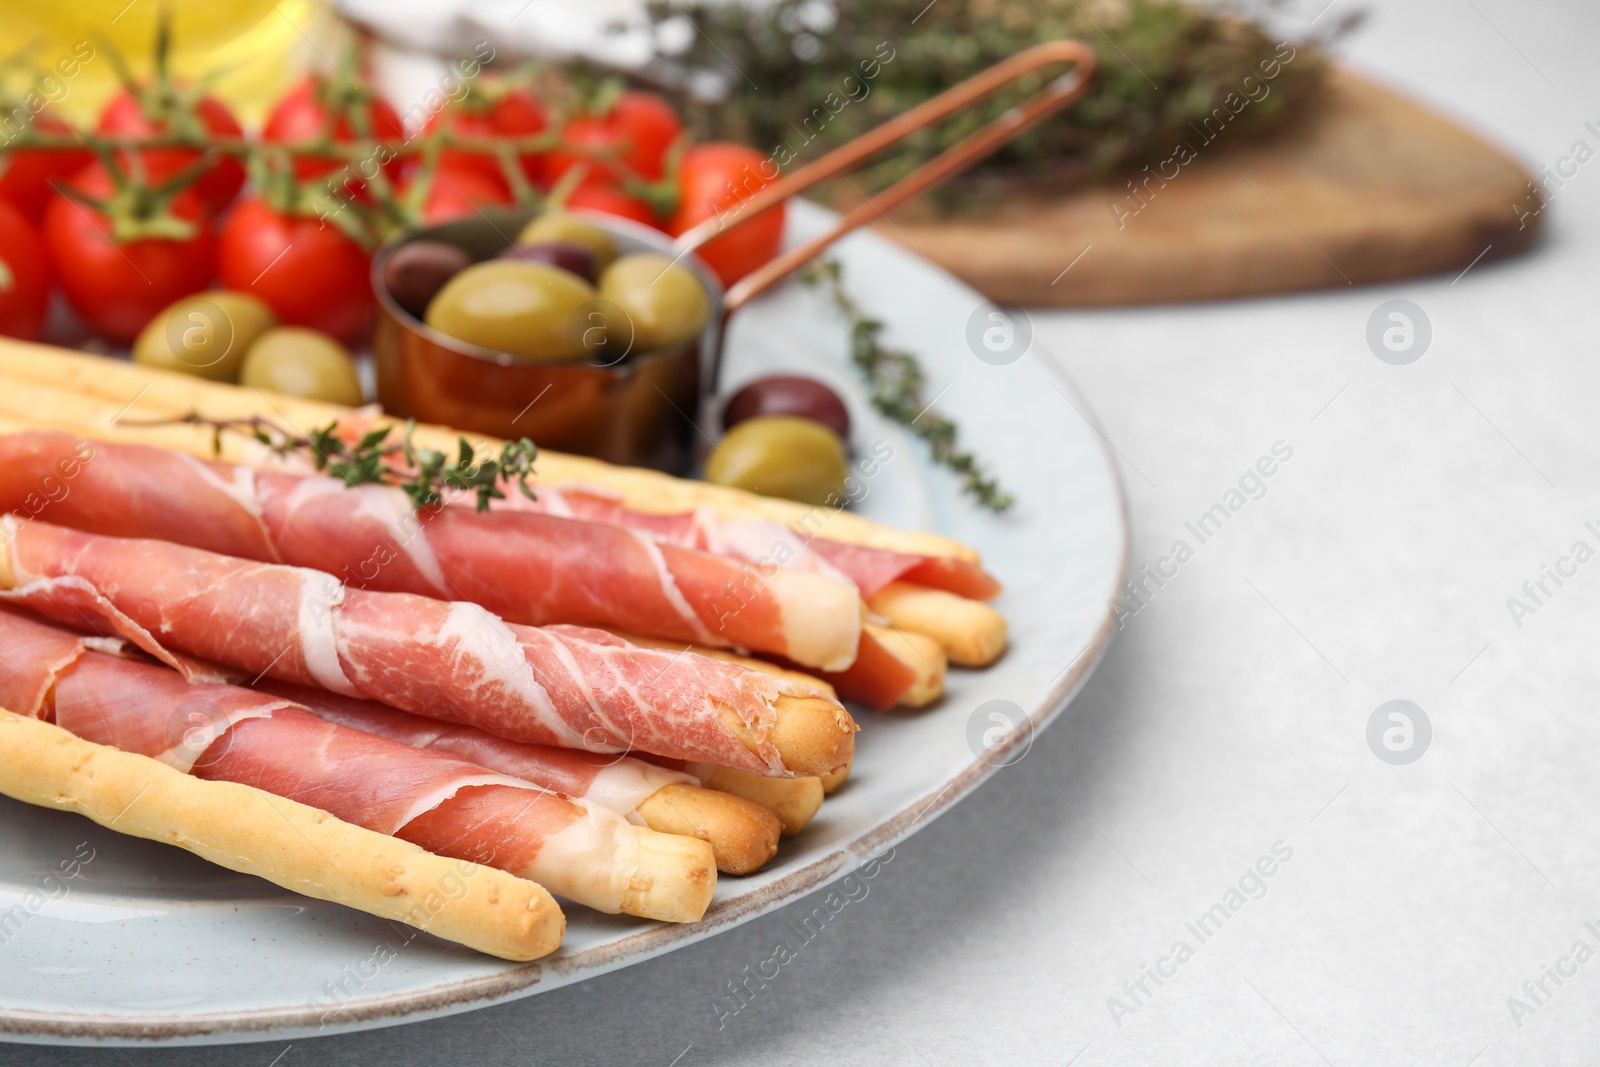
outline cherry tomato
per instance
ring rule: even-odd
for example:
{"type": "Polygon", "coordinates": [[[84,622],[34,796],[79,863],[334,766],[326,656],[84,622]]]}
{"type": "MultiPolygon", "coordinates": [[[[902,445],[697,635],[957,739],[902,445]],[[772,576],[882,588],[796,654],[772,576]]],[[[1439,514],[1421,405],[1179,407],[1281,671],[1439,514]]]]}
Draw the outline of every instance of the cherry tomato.
{"type": "MultiPolygon", "coordinates": [[[[177,125],[172,116],[151,115],[138,97],[124,89],[110,101],[100,115],[96,131],[104,135],[130,137],[147,137],[165,132],[177,125]]],[[[195,191],[214,213],[220,212],[237,195],[245,180],[245,168],[237,157],[226,154],[195,181],[195,191]]],[[[201,154],[199,150],[187,148],[142,149],[140,153],[149,183],[157,184],[191,165],[201,154]]],[[[242,128],[228,108],[214,97],[205,96],[195,104],[192,118],[207,134],[235,138],[242,136],[242,128]]]]}
{"type": "MultiPolygon", "coordinates": [[[[539,102],[525,90],[490,86],[487,92],[494,95],[490,103],[473,96],[436,114],[428,121],[427,130],[432,131],[444,125],[455,135],[473,138],[518,138],[536,135],[546,128],[546,116],[539,102]]],[[[444,165],[480,170],[486,177],[507,184],[497,156],[458,149],[444,149],[439,158],[444,165]]],[[[539,182],[543,168],[541,154],[526,153],[518,156],[521,169],[530,182],[539,182]]]]}
{"type": "MultiPolygon", "coordinates": [[[[563,142],[615,156],[634,175],[649,180],[659,179],[664,173],[666,151],[684,130],[680,118],[668,103],[653,94],[629,91],[621,94],[608,112],[600,116],[580,115],[569,121],[562,131],[563,142]]],[[[555,150],[546,157],[546,178],[552,185],[569,170],[581,163],[587,163],[589,168],[583,182],[601,184],[618,181],[628,177],[598,160],[578,152],[555,150]]]]}
{"type": "Polygon", "coordinates": [[[434,173],[432,183],[421,211],[422,222],[435,224],[459,218],[476,216],[480,208],[509,205],[513,201],[504,181],[486,174],[469,162],[465,168],[459,162],[452,166],[442,162],[434,173]]]}
{"type": "MultiPolygon", "coordinates": [[[[398,113],[385,99],[375,96],[365,103],[356,103],[346,110],[340,106],[341,84],[312,75],[302,81],[273,108],[262,130],[263,140],[271,143],[292,144],[330,140],[343,143],[363,138],[392,142],[404,142],[405,131],[398,113]],[[350,109],[364,118],[365,130],[358,131],[349,114],[350,109]]],[[[295,159],[294,174],[302,181],[314,179],[348,166],[349,176],[343,184],[354,193],[364,194],[366,184],[361,179],[362,169],[380,165],[391,181],[398,180],[403,164],[396,152],[379,151],[376,158],[342,163],[332,159],[306,156],[295,159]]]]}
{"type": "Polygon", "coordinates": [[[36,232],[21,211],[8,202],[0,200],[0,268],[0,334],[27,340],[36,339],[42,327],[48,310],[50,290],[50,274],[43,246],[36,232]]]}
{"type": "Polygon", "coordinates": [[[630,219],[659,229],[662,225],[646,201],[628,194],[619,187],[611,185],[590,185],[584,184],[572,192],[564,203],[567,208],[598,211],[630,219]]]}
{"type": "MultiPolygon", "coordinates": [[[[180,298],[207,288],[212,276],[216,244],[209,212],[192,188],[182,190],[170,202],[170,215],[191,225],[191,234],[185,238],[145,237],[118,243],[114,236],[114,223],[105,213],[59,195],[47,206],[42,234],[53,271],[67,299],[82,320],[108,340],[128,344],[154,315],[180,298]]],[[[110,176],[101,164],[93,164],[74,178],[71,185],[87,195],[106,202],[116,190],[110,176]]]]}
{"type": "MultiPolygon", "coordinates": [[[[36,148],[0,153],[0,197],[17,206],[28,219],[37,222],[42,218],[46,206],[56,191],[52,182],[64,182],[93,161],[93,154],[87,149],[42,149],[36,148]]],[[[71,126],[47,112],[41,112],[32,119],[32,128],[38,132],[52,135],[71,134],[71,126]]]]}
{"type": "Polygon", "coordinates": [[[728,286],[770,260],[781,246],[785,214],[783,204],[755,216],[745,217],[740,206],[771,180],[766,173],[777,171],[774,163],[753,148],[731,143],[712,142],[689,147],[680,161],[679,204],[668,231],[677,236],[706,219],[723,216],[731,228],[699,249],[698,254],[728,286]]]}
{"type": "Polygon", "coordinates": [[[283,324],[308,327],[354,344],[367,324],[374,300],[368,279],[370,254],[335,225],[316,218],[282,214],[255,197],[246,197],[231,210],[218,237],[218,275],[225,288],[253,294],[268,304],[283,324]]]}

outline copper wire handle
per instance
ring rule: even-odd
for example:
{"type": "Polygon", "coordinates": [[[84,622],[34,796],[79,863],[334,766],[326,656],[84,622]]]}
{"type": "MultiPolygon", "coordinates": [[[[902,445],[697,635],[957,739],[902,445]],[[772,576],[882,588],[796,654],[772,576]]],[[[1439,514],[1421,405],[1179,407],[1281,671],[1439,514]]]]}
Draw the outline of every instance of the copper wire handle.
{"type": "MultiPolygon", "coordinates": [[[[971,135],[843,216],[827,231],[778,256],[731,286],[724,299],[725,314],[730,314],[783,279],[841,237],[977,162],[1044,118],[1079,98],[1087,89],[1096,67],[1094,52],[1080,41],[1067,39],[1041,43],[1017,53],[756,192],[738,207],[733,225],[759,214],[818,183],[852,168],[910,134],[971,105],[1026,74],[1053,63],[1072,62],[1075,68],[971,135]]],[[[675,245],[680,252],[693,251],[731,227],[725,216],[704,221],[681,235],[675,245]]]]}

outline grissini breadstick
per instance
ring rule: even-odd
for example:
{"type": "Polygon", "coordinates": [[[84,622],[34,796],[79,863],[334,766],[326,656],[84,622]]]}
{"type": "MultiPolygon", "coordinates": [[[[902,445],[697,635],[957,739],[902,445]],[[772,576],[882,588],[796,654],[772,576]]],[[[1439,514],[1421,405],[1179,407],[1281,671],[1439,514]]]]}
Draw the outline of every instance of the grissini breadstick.
{"type": "MultiPolygon", "coordinates": [[[[74,395],[49,384],[24,380],[0,391],[0,431],[17,432],[36,427],[48,427],[97,437],[162,446],[204,458],[211,457],[215,435],[203,427],[188,425],[138,426],[112,422],[124,406],[106,400],[74,395]]],[[[931,635],[945,647],[952,661],[965,666],[983,666],[997,658],[1007,639],[1004,617],[980,601],[909,582],[895,582],[873,594],[873,602],[897,629],[931,635]]],[[[880,690],[881,678],[873,678],[864,663],[861,670],[845,672],[841,680],[852,698],[875,707],[886,707],[897,702],[912,707],[923,706],[942,692],[942,683],[921,672],[914,678],[906,676],[907,690],[897,690],[887,699],[880,690]]],[[[272,460],[262,445],[246,436],[221,435],[225,455],[233,462],[260,463],[272,460]]],[[[41,504],[49,499],[43,494],[34,494],[41,504]]],[[[5,341],[0,338],[0,355],[5,351],[5,341]]],[[[868,650],[866,662],[873,662],[872,650],[868,650]]],[[[163,412],[176,417],[183,412],[163,412]]],[[[140,404],[150,403],[141,395],[140,404]]]]}
{"type": "MultiPolygon", "coordinates": [[[[823,796],[832,794],[847,780],[853,768],[853,755],[851,760],[833,772],[819,777],[821,794],[811,787],[811,779],[773,779],[706,764],[690,764],[685,767],[708,787],[714,778],[718,784],[712,788],[733,792],[762,804],[781,814],[785,837],[798,833],[816,814],[823,796]]],[[[736,662],[780,676],[785,676],[823,688],[831,694],[834,690],[825,680],[803,672],[791,670],[764,660],[715,649],[697,649],[703,653],[736,662]]],[[[926,657],[941,664],[943,654],[937,643],[917,635],[894,634],[888,627],[874,627],[886,645],[894,645],[896,638],[916,643],[916,651],[906,654],[926,657]]],[[[930,701],[942,693],[942,672],[938,690],[929,697],[930,701]]],[[[624,639],[646,641],[626,633],[619,633],[624,639]]],[[[674,647],[663,643],[656,643],[662,647],[674,647]]]]}
{"type": "Polygon", "coordinates": [[[708,788],[745,798],[773,812],[780,820],[783,836],[792,836],[800,832],[815,817],[823,802],[824,794],[821,777],[787,778],[773,778],[715,765],[645,757],[652,761],[683,770],[697,778],[708,788]]]}
{"type": "MultiPolygon", "coordinates": [[[[837,791],[848,778],[853,767],[853,755],[851,760],[835,771],[815,779],[775,779],[702,763],[681,765],[710,788],[737,794],[773,811],[780,819],[784,836],[796,835],[815,817],[824,797],[837,791]]],[[[781,676],[787,676],[833,691],[825,680],[762,660],[713,649],[701,649],[703,653],[738,662],[781,676]]],[[[875,627],[879,640],[888,647],[896,647],[899,641],[916,642],[916,651],[906,651],[908,656],[926,658],[943,666],[943,653],[935,641],[916,635],[902,635],[883,627],[875,627]]],[[[930,702],[942,694],[943,674],[935,674],[938,683],[925,702],[930,702]]],[[[909,707],[912,699],[921,699],[921,693],[905,700],[909,707]]],[[[619,634],[631,640],[642,640],[627,634],[619,634]]]]}
{"type": "MultiPolygon", "coordinates": [[[[178,448],[199,456],[253,464],[281,465],[282,460],[244,434],[216,437],[202,426],[138,425],[152,417],[180,418],[198,410],[211,419],[264,417],[302,431],[338,420],[365,429],[375,417],[365,412],[267,394],[42,346],[29,358],[19,358],[17,349],[30,347],[0,337],[0,377],[12,379],[14,401],[6,407],[7,393],[0,390],[0,409],[29,425],[57,427],[95,436],[178,448]],[[19,405],[26,391],[41,394],[19,405]]],[[[543,452],[533,480],[560,493],[574,488],[612,493],[626,507],[654,514],[688,513],[700,509],[732,524],[768,523],[788,527],[835,550],[822,553],[832,565],[850,567],[852,546],[903,556],[906,578],[988,599],[1000,588],[977,564],[977,554],[966,546],[936,534],[885,527],[838,508],[808,507],[701,482],[552,452],[543,452]]],[[[451,450],[461,435],[447,428],[420,426],[416,432],[417,443],[451,450]]],[[[466,438],[483,447],[499,447],[495,439],[467,433],[466,438]]]]}
{"type": "Polygon", "coordinates": [[[304,476],[200,460],[184,452],[150,446],[90,440],[59,431],[0,432],[0,513],[28,510],[28,502],[48,480],[73,484],[49,505],[48,521],[94,534],[163,540],[232,557],[318,569],[365,590],[471,601],[512,623],[600,623],[611,629],[634,620],[657,640],[746,644],[789,659],[808,655],[811,667],[838,671],[862,659],[861,669],[846,676],[853,696],[859,672],[868,702],[924,706],[942,693],[943,654],[929,655],[880,627],[861,632],[865,606],[853,585],[821,575],[780,570],[764,576],[756,567],[668,543],[628,528],[513,509],[484,513],[458,505],[418,513],[399,487],[365,485],[353,490],[336,478],[304,476]],[[762,582],[728,604],[721,587],[732,585],[732,576],[762,582]],[[879,639],[893,644],[887,651],[869,646],[879,639]]]}
{"type": "MultiPolygon", "coordinates": [[[[707,763],[701,781],[715,788],[754,800],[776,811],[782,820],[785,833],[796,833],[814,816],[822,797],[820,784],[810,777],[762,782],[757,775],[741,773],[728,768],[711,769],[707,763]]],[[[831,694],[830,687],[808,675],[784,670],[772,664],[717,651],[713,654],[791,681],[805,681],[831,694]]],[[[160,427],[161,434],[181,438],[210,436],[191,426],[160,427]]],[[[832,713],[824,707],[815,718],[825,726],[832,713]]],[[[0,428],[13,431],[35,423],[27,423],[0,424],[0,428]]],[[[54,490],[47,488],[37,502],[46,507],[54,490]]],[[[51,424],[59,426],[74,425],[72,418],[64,417],[51,424]]],[[[169,440],[165,443],[183,447],[185,442],[169,440]]],[[[189,442],[203,452],[204,442],[189,442]]],[[[0,570],[4,569],[4,559],[0,557],[0,570]]],[[[37,408],[30,414],[37,416],[41,412],[37,408]]]]}
{"type": "Polygon", "coordinates": [[[780,678],[815,687],[830,697],[837,697],[836,691],[825,679],[805,671],[786,668],[767,660],[734,652],[730,650],[672,642],[642,636],[630,631],[611,629],[612,633],[625,640],[646,647],[689,651],[730,662],[780,678]]]}
{"type": "Polygon", "coordinates": [[[289,890],[411,925],[440,937],[504,959],[526,962],[557,949],[565,927],[564,917],[550,894],[537,884],[485,866],[434,855],[414,845],[339,820],[325,812],[243,785],[195,778],[150,758],[87,742],[51,724],[0,709],[0,792],[25,803],[78,813],[117,832],[174,845],[228,869],[263,878],[289,890]]]}
{"type": "MultiPolygon", "coordinates": [[[[918,709],[936,702],[944,693],[948,663],[943,647],[934,639],[921,634],[901,631],[880,624],[863,623],[860,668],[854,667],[844,672],[819,672],[815,673],[721,650],[694,646],[696,652],[749,666],[779,676],[824,687],[828,693],[859,701],[880,711],[895,706],[918,709]],[[876,684],[890,675],[884,662],[891,662],[904,679],[891,681],[886,689],[880,690],[876,684]]],[[[681,647],[659,642],[660,647],[681,647]]]]}
{"type": "MultiPolygon", "coordinates": [[[[352,415],[349,409],[252,391],[52,347],[0,339],[0,376],[36,382],[110,402],[113,409],[133,403],[130,419],[138,412],[175,415],[198,410],[213,418],[275,416],[304,430],[352,415]]],[[[803,505],[636,468],[617,467],[600,461],[541,450],[538,480],[553,484],[578,483],[598,486],[619,492],[631,505],[647,511],[680,511],[702,506],[732,518],[758,518],[785,524],[801,522],[817,510],[803,505]]],[[[845,542],[936,557],[976,560],[976,552],[955,540],[928,532],[891,529],[846,511],[834,510],[822,515],[820,528],[808,528],[810,533],[845,542]]],[[[416,442],[451,452],[460,434],[447,428],[419,426],[416,442]]],[[[468,434],[469,441],[488,442],[492,439],[468,434]]]]}
{"type": "Polygon", "coordinates": [[[575,627],[520,627],[505,623],[474,605],[352,589],[319,572],[241,560],[159,541],[103,537],[8,516],[0,520],[0,588],[38,612],[72,625],[91,612],[122,636],[173,667],[175,653],[282,680],[361,696],[430,717],[444,717],[522,741],[615,752],[637,749],[780,776],[814,776],[842,765],[854,750],[855,723],[840,704],[810,688],[705,657],[640,648],[601,631],[575,627]]]}
{"type": "Polygon", "coordinates": [[[938,641],[921,633],[901,630],[888,626],[869,623],[864,625],[864,632],[913,672],[914,682],[899,698],[897,705],[914,709],[927,707],[943,696],[948,665],[945,651],[938,641]]]}
{"type": "Polygon", "coordinates": [[[203,460],[179,450],[78,437],[62,431],[0,433],[0,512],[15,511],[49,478],[71,472],[72,489],[51,504],[49,521],[94,533],[165,540],[226,555],[318,569],[364,589],[471,601],[512,623],[629,626],[659,637],[708,645],[755,648],[822,669],[843,669],[856,657],[865,605],[853,584],[821,575],[779,569],[766,574],[748,563],[669,543],[621,526],[502,506],[484,512],[469,504],[417,509],[402,488],[367,484],[352,488],[341,479],[203,460]]]}
{"type": "Polygon", "coordinates": [[[265,680],[256,687],[302,704],[326,720],[419,748],[448,754],[489,769],[532,782],[565,796],[588,800],[657,831],[695,837],[710,844],[719,871],[734,874],[749,874],[763,866],[776,852],[781,825],[771,811],[743,798],[703,787],[693,776],[634,758],[515,742],[472,727],[445,723],[324,690],[265,680]]]}
{"type": "Polygon", "coordinates": [[[648,826],[659,832],[698,839],[710,845],[719,870],[741,875],[752,873],[776,855],[781,823],[775,813],[747,799],[699,785],[676,783],[663,786],[639,804],[636,811],[648,826]]]}
{"type": "Polygon", "coordinates": [[[764,569],[831,576],[852,585],[862,594],[871,594],[892,581],[903,580],[982,600],[993,599],[1002,586],[975,561],[946,556],[930,556],[838,541],[825,535],[830,508],[820,507],[785,525],[761,518],[718,515],[703,507],[690,511],[651,511],[629,505],[620,493],[581,483],[544,483],[536,497],[514,496],[505,501],[511,510],[532,510],[595,521],[643,532],[662,542],[733,558],[764,569]]]}
{"type": "Polygon", "coordinates": [[[848,778],[853,767],[853,761],[833,774],[824,776],[820,779],[825,797],[831,795],[841,788],[848,778]]]}
{"type": "MultiPolygon", "coordinates": [[[[617,625],[635,619],[656,638],[743,644],[831,671],[849,668],[860,652],[864,606],[853,585],[821,575],[780,570],[764,576],[757,568],[668,543],[624,527],[514,510],[483,513],[458,505],[423,514],[421,522],[401,489],[368,485],[352,491],[337,479],[286,474],[200,460],[178,450],[83,439],[58,431],[0,432],[0,513],[21,510],[47,479],[71,477],[72,489],[50,505],[48,521],[93,533],[165,540],[229,556],[315,568],[366,589],[474,602],[511,622],[617,625]],[[757,583],[728,604],[722,589],[738,577],[757,583]]],[[[942,692],[944,663],[880,628],[871,628],[866,639],[890,641],[888,669],[879,649],[861,651],[867,685],[891,679],[884,699],[913,707],[925,706],[942,692]]],[[[874,688],[865,699],[880,704],[874,688]]]]}
{"type": "Polygon", "coordinates": [[[929,636],[938,641],[952,663],[967,667],[987,667],[998,659],[1007,644],[1007,625],[1003,616],[989,605],[943,591],[903,582],[893,582],[869,598],[870,605],[896,628],[929,636]]]}
{"type": "Polygon", "coordinates": [[[944,650],[937,641],[920,634],[904,633],[880,624],[863,623],[859,664],[844,672],[811,672],[796,665],[787,666],[725,650],[642,637],[627,631],[610,631],[627,640],[648,647],[682,649],[760,670],[777,677],[820,688],[831,696],[857,700],[881,711],[896,705],[914,709],[928,706],[943,696],[948,665],[944,650]]]}
{"type": "Polygon", "coordinates": [[[0,612],[0,704],[46,719],[83,739],[159,760],[198,777],[251,786],[309,805],[366,829],[407,840],[436,854],[492,866],[539,883],[554,893],[602,911],[680,922],[698,920],[709,903],[715,881],[709,846],[701,841],[675,839],[624,820],[620,815],[445,753],[431,752],[325,720],[290,699],[222,683],[192,683],[170,668],[108,653],[96,640],[7,609],[0,612]]]}

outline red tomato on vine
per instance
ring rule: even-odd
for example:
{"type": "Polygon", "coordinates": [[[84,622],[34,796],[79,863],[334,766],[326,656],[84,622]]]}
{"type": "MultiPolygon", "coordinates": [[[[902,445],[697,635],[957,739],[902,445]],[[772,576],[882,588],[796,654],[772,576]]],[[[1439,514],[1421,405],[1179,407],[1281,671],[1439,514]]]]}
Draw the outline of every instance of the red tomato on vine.
{"type": "Polygon", "coordinates": [[[724,218],[727,229],[700,248],[697,254],[712,268],[725,285],[729,285],[763,265],[775,255],[781,245],[785,219],[783,204],[755,216],[747,215],[742,206],[755,193],[776,178],[777,165],[754,149],[734,143],[711,142],[690,147],[684,154],[679,165],[679,202],[668,229],[675,236],[710,218],[724,218]]]}
{"type": "MultiPolygon", "coordinates": [[[[55,183],[65,182],[93,161],[93,154],[86,148],[27,148],[0,153],[0,197],[14,205],[30,220],[37,221],[42,217],[46,206],[55,193],[55,183]]],[[[31,129],[46,135],[70,135],[73,131],[69,124],[42,110],[32,120],[31,129]]]]}
{"type": "Polygon", "coordinates": [[[97,163],[74,177],[69,187],[88,203],[64,194],[55,197],[45,211],[43,234],[49,260],[68,302],[83,320],[106,339],[119,343],[129,343],[154,315],[178,299],[209,287],[213,271],[215,243],[210,213],[192,187],[158,195],[97,163]]]}
{"type": "Polygon", "coordinates": [[[218,275],[225,288],[254,294],[268,304],[283,324],[313,328],[351,344],[357,340],[369,321],[374,300],[369,277],[370,253],[337,226],[323,220],[278,210],[254,195],[238,202],[223,224],[218,242],[218,275]]]}
{"type": "Polygon", "coordinates": [[[683,132],[683,123],[671,105],[654,94],[626,90],[601,115],[581,114],[570,120],[561,131],[562,146],[546,157],[546,178],[552,185],[574,167],[585,163],[589,169],[583,181],[598,184],[613,183],[635,177],[653,181],[664,175],[667,151],[683,132]],[[608,160],[615,160],[623,169],[608,165],[608,160]]]}
{"type": "Polygon", "coordinates": [[[403,165],[398,148],[406,140],[404,126],[392,105],[362,85],[353,86],[343,78],[328,78],[312,75],[303,80],[272,109],[261,132],[264,142],[282,144],[346,143],[368,139],[390,143],[366,158],[343,162],[309,153],[296,156],[294,175],[304,182],[348,168],[348,175],[339,184],[354,193],[363,194],[367,183],[361,179],[373,177],[379,167],[392,182],[398,179],[403,165]]]}
{"type": "MultiPolygon", "coordinates": [[[[98,117],[97,133],[121,137],[151,137],[166,133],[185,133],[200,137],[242,138],[243,130],[227,106],[211,96],[194,97],[193,93],[163,79],[135,90],[124,89],[111,99],[98,117]]],[[[235,198],[245,181],[245,167],[237,156],[224,154],[195,181],[194,190],[215,214],[235,198]]],[[[138,152],[148,180],[155,185],[175,175],[201,158],[200,148],[168,147],[143,149],[138,152]]],[[[122,167],[130,169],[125,152],[122,167]]]]}
{"type": "MultiPolygon", "coordinates": [[[[430,132],[443,127],[451,133],[464,138],[484,139],[532,137],[544,131],[547,124],[545,112],[536,98],[526,90],[509,86],[491,84],[477,87],[462,101],[450,105],[429,120],[426,129],[430,132]]],[[[446,147],[440,154],[440,164],[463,170],[477,170],[486,177],[509,187],[499,159],[496,155],[446,147]]],[[[531,184],[540,181],[542,173],[542,155],[530,151],[515,157],[524,175],[531,184]]]]}
{"type": "Polygon", "coordinates": [[[511,205],[513,199],[503,180],[485,174],[482,170],[458,161],[442,162],[432,176],[431,183],[420,211],[421,221],[431,225],[459,218],[476,216],[481,208],[511,205]]]}
{"type": "Polygon", "coordinates": [[[0,334],[31,341],[38,336],[47,315],[50,292],[50,272],[41,240],[28,220],[19,209],[8,202],[0,201],[0,334]]]}
{"type": "Polygon", "coordinates": [[[581,185],[566,198],[564,206],[575,209],[597,211],[633,220],[658,229],[662,227],[649,203],[638,197],[629,194],[619,187],[612,185],[586,185],[581,185]]]}

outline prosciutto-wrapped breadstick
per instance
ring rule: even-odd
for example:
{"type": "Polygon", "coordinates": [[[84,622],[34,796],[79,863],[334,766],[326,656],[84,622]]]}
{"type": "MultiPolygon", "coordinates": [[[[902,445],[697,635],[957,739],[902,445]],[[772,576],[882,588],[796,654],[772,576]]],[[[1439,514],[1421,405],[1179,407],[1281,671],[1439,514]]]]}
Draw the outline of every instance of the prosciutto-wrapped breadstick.
{"type": "Polygon", "coordinates": [[[458,505],[415,513],[401,489],[376,485],[349,488],[337,479],[208,462],[172,449],[84,440],[61,432],[0,432],[0,512],[24,510],[46,483],[71,487],[49,504],[48,521],[95,533],[166,540],[227,555],[321,569],[356,587],[472,601],[509,621],[528,624],[589,623],[707,647],[730,645],[753,648],[808,668],[835,673],[844,695],[875,708],[926,706],[943,693],[945,658],[909,653],[903,639],[861,622],[865,604],[847,581],[801,571],[763,571],[754,566],[654,539],[641,530],[502,507],[489,513],[458,505]]]}
{"type": "Polygon", "coordinates": [[[203,779],[244,784],[326,811],[344,821],[411,842],[436,854],[488,865],[539,882],[552,892],[598,909],[672,921],[698,921],[710,901],[716,876],[706,843],[633,825],[605,808],[570,800],[527,782],[443,753],[426,751],[324,720],[291,700],[229,685],[191,682],[165,666],[136,662],[89,648],[93,640],[0,608],[0,703],[47,720],[85,740],[150,757],[203,779]]]}
{"type": "Polygon", "coordinates": [[[849,668],[840,672],[818,672],[823,679],[844,696],[876,710],[884,711],[897,706],[920,708],[935,702],[944,692],[947,661],[944,651],[936,642],[923,636],[869,623],[865,625],[857,659],[849,668]]]}
{"type": "Polygon", "coordinates": [[[0,433],[0,513],[20,510],[48,479],[70,484],[71,490],[51,505],[48,521],[93,533],[167,540],[227,555],[320,569],[355,587],[475,602],[508,621],[531,625],[565,623],[627,628],[659,638],[759,650],[820,670],[844,670],[854,662],[861,631],[862,599],[848,583],[822,575],[782,570],[765,573],[743,562],[672,544],[621,526],[499,507],[490,513],[459,505],[416,511],[401,488],[369,484],[351,488],[337,478],[280,472],[207,461],[171,449],[79,439],[63,432],[0,433]]]}
{"type": "Polygon", "coordinates": [[[772,811],[741,797],[703,787],[695,777],[634,758],[511,741],[470,726],[453,725],[396,710],[375,702],[347,697],[324,690],[268,680],[256,687],[300,703],[326,720],[431,751],[449,754],[486,768],[522,779],[569,797],[585,799],[660,832],[696,837],[711,845],[718,869],[731,874],[751,874],[775,855],[782,824],[772,811]]]}
{"type": "MultiPolygon", "coordinates": [[[[154,413],[177,417],[193,411],[218,419],[264,416],[306,430],[337,420],[358,420],[361,414],[347,407],[277,395],[269,398],[256,391],[71,350],[0,339],[0,375],[13,382],[43,385],[69,401],[99,400],[111,405],[93,428],[68,417],[71,409],[48,411],[8,408],[17,417],[39,416],[37,424],[84,430],[98,437],[129,427],[108,417],[120,413],[130,420],[146,418],[154,413]]],[[[627,508],[653,514],[691,513],[702,507],[719,519],[770,522],[797,529],[810,537],[954,563],[957,568],[978,564],[978,553],[960,542],[932,532],[891,528],[845,510],[818,508],[638,468],[623,467],[588,458],[541,450],[536,480],[540,485],[581,487],[618,497],[627,508]]],[[[169,428],[145,439],[207,455],[211,439],[209,431],[192,426],[169,428]]],[[[416,443],[452,452],[457,445],[458,431],[419,424],[416,443]]],[[[245,438],[224,442],[230,458],[243,462],[261,462],[268,451],[245,438]]],[[[467,434],[469,441],[497,448],[500,442],[482,435],[467,434]]]]}
{"type": "Polygon", "coordinates": [[[92,618],[174,667],[176,652],[247,672],[366,698],[416,713],[471,725],[516,740],[609,752],[639,750],[781,777],[821,775],[849,761],[856,727],[843,707],[814,688],[692,653],[640,648],[603,631],[568,626],[528,627],[507,624],[476,605],[347,588],[322,572],[242,560],[160,541],[103,537],[7,516],[0,524],[0,585],[7,597],[70,625],[92,618]]]}
{"type": "Polygon", "coordinates": [[[989,605],[944,591],[904,581],[894,581],[871,594],[869,602],[873,610],[884,616],[896,629],[933,639],[954,664],[970,667],[988,666],[998,659],[1006,645],[1007,627],[1004,617],[989,605]]]}
{"type": "MultiPolygon", "coordinates": [[[[586,510],[591,519],[610,509],[616,522],[641,528],[654,524],[662,538],[695,547],[716,545],[720,553],[769,566],[843,574],[869,597],[894,580],[943,591],[971,600],[989,599],[999,592],[999,584],[982,570],[976,553],[961,543],[929,532],[892,529],[843,510],[810,507],[729,488],[547,451],[541,453],[536,482],[576,499],[571,512],[586,510]],[[776,549],[775,529],[807,550],[776,549]]],[[[286,398],[265,399],[258,394],[173,373],[133,368],[97,357],[52,350],[47,360],[30,346],[0,340],[0,374],[28,387],[0,391],[0,410],[29,425],[47,425],[126,440],[154,441],[209,456],[212,436],[198,427],[137,427],[111,424],[135,395],[140,412],[179,417],[197,410],[212,418],[269,417],[304,428],[342,419],[355,429],[371,419],[336,406],[286,398]]],[[[222,442],[229,457],[256,464],[275,460],[257,442],[235,436],[222,442]]],[[[417,443],[448,450],[455,447],[456,432],[422,425],[416,433],[417,443]]],[[[1003,647],[1005,634],[993,628],[998,616],[969,612],[967,619],[989,628],[977,647],[1003,647]]],[[[903,630],[923,615],[889,620],[903,630]]],[[[491,438],[472,437],[484,447],[498,447],[491,438]]],[[[960,650],[947,648],[959,663],[960,650]]]]}
{"type": "Polygon", "coordinates": [[[650,512],[627,507],[623,493],[571,482],[562,484],[543,483],[535,499],[512,500],[508,506],[607,523],[647,532],[662,541],[760,565],[763,569],[820,574],[849,581],[867,597],[895,581],[903,581],[978,600],[990,600],[1001,592],[1000,584],[972,560],[954,557],[935,557],[832,540],[815,532],[832,512],[817,508],[808,523],[805,512],[789,524],[760,519],[722,517],[705,505],[683,512],[650,512]]]}
{"type": "Polygon", "coordinates": [[[853,768],[853,759],[852,763],[820,779],[825,796],[830,796],[843,786],[853,768]]]}

